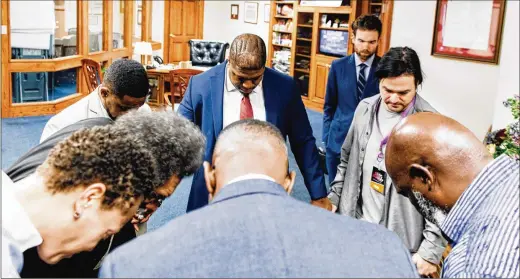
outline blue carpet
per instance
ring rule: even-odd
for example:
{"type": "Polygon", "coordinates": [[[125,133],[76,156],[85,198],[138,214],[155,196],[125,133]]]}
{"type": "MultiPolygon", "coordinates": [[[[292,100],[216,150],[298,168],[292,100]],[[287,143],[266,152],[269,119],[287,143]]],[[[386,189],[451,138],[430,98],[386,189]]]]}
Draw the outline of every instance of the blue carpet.
{"type": "MultiPolygon", "coordinates": [[[[45,124],[51,116],[40,116],[38,117],[6,118],[1,120],[2,127],[2,140],[1,144],[2,158],[2,169],[5,170],[21,156],[33,147],[38,144],[41,133],[45,124]]],[[[191,185],[192,177],[186,177],[180,184],[177,189],[171,197],[165,200],[160,208],[151,218],[147,228],[151,231],[163,225],[174,218],[185,213],[191,185]]],[[[296,182],[293,191],[292,196],[300,200],[307,201],[311,201],[308,192],[303,182],[303,178],[297,166],[292,152],[289,152],[290,169],[297,171],[296,182]]],[[[306,110],[312,127],[314,135],[319,145],[321,141],[322,125],[322,114],[311,110],[306,110]]]]}

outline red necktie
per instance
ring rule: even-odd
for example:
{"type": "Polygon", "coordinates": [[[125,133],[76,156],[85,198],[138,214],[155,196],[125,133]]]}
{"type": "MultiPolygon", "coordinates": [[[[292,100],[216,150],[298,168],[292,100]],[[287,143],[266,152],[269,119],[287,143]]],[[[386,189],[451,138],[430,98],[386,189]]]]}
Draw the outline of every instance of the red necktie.
{"type": "Polygon", "coordinates": [[[245,119],[251,119],[254,117],[253,112],[252,106],[250,101],[249,94],[243,94],[243,97],[241,102],[240,111],[240,120],[245,119]]]}

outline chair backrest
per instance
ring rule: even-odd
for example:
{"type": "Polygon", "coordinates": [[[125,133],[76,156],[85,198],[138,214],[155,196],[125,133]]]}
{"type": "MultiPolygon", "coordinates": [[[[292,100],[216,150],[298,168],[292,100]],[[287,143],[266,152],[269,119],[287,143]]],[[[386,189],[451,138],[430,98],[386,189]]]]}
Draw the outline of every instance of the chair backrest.
{"type": "Polygon", "coordinates": [[[188,86],[189,81],[192,76],[197,75],[203,72],[203,71],[195,69],[177,69],[169,71],[170,79],[170,84],[171,96],[172,98],[176,97],[182,99],[188,86]]]}
{"type": "Polygon", "coordinates": [[[101,69],[101,65],[96,61],[91,59],[86,58],[81,60],[83,72],[86,80],[89,92],[93,91],[100,85],[103,78],[101,69]]]}
{"type": "Polygon", "coordinates": [[[193,66],[214,66],[220,63],[224,62],[225,58],[226,51],[229,46],[227,42],[212,41],[196,40],[189,40],[190,50],[190,59],[193,66]]]}

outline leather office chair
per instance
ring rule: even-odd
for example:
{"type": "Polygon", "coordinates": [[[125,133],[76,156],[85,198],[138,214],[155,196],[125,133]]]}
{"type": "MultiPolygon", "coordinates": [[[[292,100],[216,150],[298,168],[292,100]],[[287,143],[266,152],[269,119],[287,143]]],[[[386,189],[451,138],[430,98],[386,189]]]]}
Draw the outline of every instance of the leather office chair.
{"type": "Polygon", "coordinates": [[[173,103],[175,103],[175,99],[182,100],[189,83],[191,77],[199,74],[203,72],[203,71],[195,69],[176,69],[169,72],[170,78],[170,92],[165,92],[164,97],[165,103],[173,109],[173,103]]]}
{"type": "Polygon", "coordinates": [[[93,91],[100,85],[103,78],[101,69],[101,65],[96,61],[91,59],[86,58],[81,60],[82,64],[83,73],[86,80],[89,92],[93,91]]]}
{"type": "Polygon", "coordinates": [[[226,51],[229,46],[227,42],[212,41],[196,40],[189,40],[190,50],[190,59],[193,66],[202,66],[211,67],[223,62],[225,59],[226,51]]]}

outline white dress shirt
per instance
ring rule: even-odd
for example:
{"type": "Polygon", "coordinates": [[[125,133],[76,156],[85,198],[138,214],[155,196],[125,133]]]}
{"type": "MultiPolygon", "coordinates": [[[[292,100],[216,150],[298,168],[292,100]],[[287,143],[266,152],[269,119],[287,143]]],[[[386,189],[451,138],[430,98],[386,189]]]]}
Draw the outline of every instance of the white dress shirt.
{"type": "Polygon", "coordinates": [[[259,179],[267,180],[273,182],[277,183],[276,182],[272,177],[262,174],[252,173],[244,175],[235,178],[230,181],[227,183],[225,184],[227,185],[238,182],[246,180],[259,179]]]}
{"type": "MultiPolygon", "coordinates": [[[[100,117],[110,118],[108,113],[102,102],[99,92],[99,86],[87,96],[66,108],[51,118],[45,126],[40,139],[40,143],[42,142],[56,132],[70,125],[85,119],[100,117]]],[[[151,111],[149,105],[145,103],[138,109],[141,110],[151,111]]]]}
{"type": "MultiPolygon", "coordinates": [[[[236,121],[240,120],[240,108],[243,95],[235,88],[230,79],[228,75],[228,67],[226,67],[225,76],[224,92],[223,101],[223,128],[236,121]]],[[[250,101],[253,109],[253,113],[254,119],[266,121],[266,113],[264,99],[263,89],[262,85],[263,83],[263,79],[256,88],[249,95],[250,101]]]]}
{"type": "Polygon", "coordinates": [[[19,273],[21,272],[23,265],[23,252],[30,248],[40,245],[43,241],[40,235],[21,205],[16,199],[13,189],[14,184],[8,176],[2,170],[2,178],[1,182],[2,192],[2,278],[15,278],[20,277],[19,273]]]}
{"type": "Polygon", "coordinates": [[[359,79],[360,68],[360,64],[364,63],[368,67],[365,67],[365,80],[368,81],[370,70],[372,66],[375,55],[376,54],[374,54],[367,59],[367,61],[363,62],[361,60],[357,54],[358,53],[355,53],[355,57],[356,73],[356,78],[359,79]]]}

